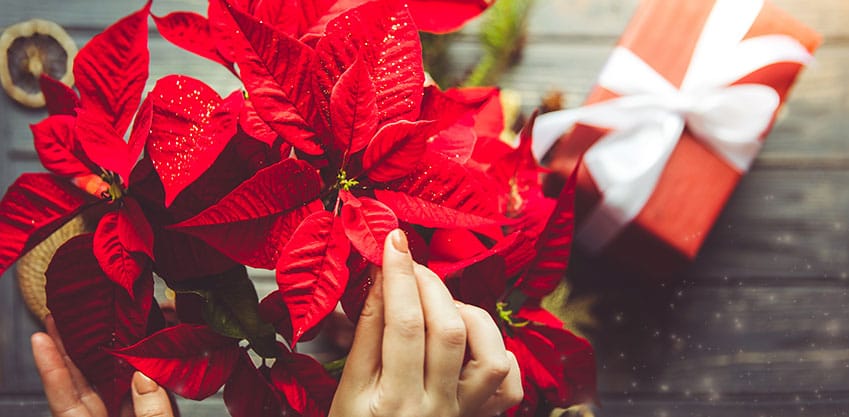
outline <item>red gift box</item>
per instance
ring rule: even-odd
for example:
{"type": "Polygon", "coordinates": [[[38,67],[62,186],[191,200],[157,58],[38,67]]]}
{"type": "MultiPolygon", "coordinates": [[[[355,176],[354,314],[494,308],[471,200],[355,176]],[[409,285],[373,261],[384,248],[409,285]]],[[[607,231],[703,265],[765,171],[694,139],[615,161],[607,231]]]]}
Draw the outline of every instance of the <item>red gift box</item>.
{"type": "Polygon", "coordinates": [[[548,178],[549,186],[568,176],[580,158],[585,157],[578,175],[576,243],[590,252],[651,275],[662,276],[672,274],[693,259],[742,174],[748,169],[799,71],[822,40],[818,34],[768,2],[753,0],[643,0],[583,108],[540,116],[534,131],[536,154],[546,154],[555,178],[548,178]],[[549,152],[550,143],[562,135],[549,152]]]}

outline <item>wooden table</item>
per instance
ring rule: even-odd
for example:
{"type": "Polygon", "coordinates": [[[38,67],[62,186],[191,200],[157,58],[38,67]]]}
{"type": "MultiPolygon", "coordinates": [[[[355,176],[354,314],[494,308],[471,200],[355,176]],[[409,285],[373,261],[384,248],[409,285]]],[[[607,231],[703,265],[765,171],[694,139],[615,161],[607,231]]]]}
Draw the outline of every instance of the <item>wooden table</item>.
{"type": "MultiPolygon", "coordinates": [[[[591,311],[596,324],[588,330],[597,350],[603,416],[849,416],[849,136],[849,3],[844,0],[775,0],[780,5],[826,36],[815,66],[805,70],[752,172],[743,179],[693,266],[672,281],[662,284],[636,280],[584,259],[575,259],[570,273],[576,284],[573,303],[595,296],[591,311]]],[[[532,17],[529,41],[522,63],[503,78],[503,85],[521,92],[526,111],[537,104],[542,93],[551,88],[564,90],[571,105],[580,104],[638,1],[634,0],[538,0],[532,17]]],[[[38,327],[22,308],[11,272],[0,280],[0,416],[46,415],[46,408],[29,351],[29,335],[38,327]]],[[[80,45],[112,21],[140,6],[141,1],[55,0],[31,2],[0,0],[0,28],[33,17],[51,19],[64,26],[80,45]]],[[[0,101],[0,184],[4,189],[21,172],[40,170],[27,125],[43,118],[44,112],[24,110],[4,96],[0,101]]],[[[179,71],[200,78],[224,92],[240,87],[229,74],[210,63],[183,53],[154,35],[150,42],[153,58],[151,80],[163,76],[180,61],[179,71]]],[[[461,36],[453,51],[456,68],[471,64],[477,55],[473,28],[461,36]]],[[[200,404],[183,402],[183,416],[226,415],[218,397],[200,404]]],[[[203,10],[202,0],[162,0],[153,5],[156,13],[184,9],[203,10]]]]}

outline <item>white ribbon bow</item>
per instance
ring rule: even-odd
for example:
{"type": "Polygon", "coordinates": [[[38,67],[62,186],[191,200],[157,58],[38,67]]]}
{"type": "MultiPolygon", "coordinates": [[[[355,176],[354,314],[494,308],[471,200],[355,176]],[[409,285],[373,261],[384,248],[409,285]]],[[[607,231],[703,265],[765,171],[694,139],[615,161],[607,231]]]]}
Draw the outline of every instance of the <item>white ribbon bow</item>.
{"type": "Polygon", "coordinates": [[[810,63],[812,56],[797,40],[785,35],[769,35],[742,40],[763,8],[763,0],[717,0],[698,41],[680,89],[673,85],[630,50],[617,46],[601,74],[597,84],[621,97],[576,109],[548,113],[538,117],[535,123],[533,152],[539,160],[558,139],[577,123],[609,128],[611,132],[590,147],[584,155],[584,163],[602,194],[601,202],[597,205],[576,232],[576,241],[591,253],[597,253],[637,216],[649,199],[685,127],[741,173],[747,170],[760,149],[760,137],[767,129],[781,100],[773,88],[759,84],[728,85],[757,70],[778,62],[810,63]]]}

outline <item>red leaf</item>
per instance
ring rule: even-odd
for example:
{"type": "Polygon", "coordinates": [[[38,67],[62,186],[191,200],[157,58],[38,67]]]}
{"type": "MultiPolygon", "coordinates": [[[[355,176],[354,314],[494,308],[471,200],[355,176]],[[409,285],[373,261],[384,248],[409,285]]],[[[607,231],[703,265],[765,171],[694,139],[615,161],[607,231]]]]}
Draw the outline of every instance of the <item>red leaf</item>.
{"type": "Polygon", "coordinates": [[[134,367],[164,387],[186,398],[197,400],[201,400],[217,392],[229,378],[242,352],[238,345],[237,340],[219,335],[206,326],[181,324],[160,331],[131,346],[113,351],[112,354],[127,361],[134,367]]]}
{"type": "Polygon", "coordinates": [[[87,107],[83,107],[77,110],[78,115],[76,119],[75,134],[85,154],[94,164],[105,169],[119,174],[124,182],[128,181],[131,170],[136,161],[131,158],[129,145],[124,140],[122,136],[109,124],[105,122],[99,110],[87,107]]]}
{"type": "MultiPolygon", "coordinates": [[[[515,329],[515,339],[525,346],[530,354],[523,355],[515,351],[522,373],[539,388],[544,398],[555,407],[565,408],[577,404],[597,401],[596,382],[596,368],[593,348],[586,339],[581,338],[562,328],[543,326],[531,324],[524,327],[515,329]]],[[[514,340],[507,336],[505,342],[514,340]]],[[[506,345],[510,350],[511,344],[506,345]]]]}
{"type": "Polygon", "coordinates": [[[453,229],[442,228],[434,230],[430,240],[429,249],[431,263],[435,260],[454,262],[472,257],[485,251],[488,249],[472,231],[464,228],[455,228],[453,229]]]}
{"type": "Polygon", "coordinates": [[[409,0],[410,11],[419,30],[438,34],[452,32],[460,29],[466,22],[479,15],[491,5],[496,0],[409,0]]]}
{"type": "Polygon", "coordinates": [[[146,145],[151,133],[153,113],[153,103],[149,95],[142,103],[134,121],[130,137],[128,142],[129,154],[128,158],[134,166],[146,145]]]}
{"type": "Polygon", "coordinates": [[[437,152],[450,158],[463,165],[471,158],[477,138],[473,128],[474,122],[473,117],[468,114],[455,124],[441,131],[428,141],[428,150],[432,152],[437,152]]]}
{"type": "Polygon", "coordinates": [[[342,13],[363,3],[363,0],[316,0],[309,2],[301,2],[300,9],[302,27],[301,32],[302,40],[307,40],[323,34],[326,29],[326,25],[342,13]]]}
{"type": "Polygon", "coordinates": [[[433,130],[438,131],[443,130],[455,124],[466,116],[476,115],[488,101],[494,97],[497,99],[499,91],[493,87],[457,88],[449,89],[443,92],[436,86],[429,86],[425,88],[419,119],[424,120],[434,120],[433,130]]]}
{"type": "Polygon", "coordinates": [[[522,130],[518,147],[497,160],[492,164],[488,171],[495,179],[497,183],[509,189],[512,187],[511,193],[525,197],[529,194],[542,194],[540,186],[540,176],[542,172],[531,150],[532,142],[531,134],[537,113],[534,113],[522,130]]]}
{"type": "Polygon", "coordinates": [[[152,15],[154,22],[163,38],[184,49],[223,65],[233,72],[233,64],[219,52],[216,39],[212,35],[209,22],[204,16],[191,12],[174,12],[162,17],[152,15]]]}
{"type": "Polygon", "coordinates": [[[83,208],[85,204],[94,201],[89,195],[70,184],[67,180],[48,174],[22,174],[9,188],[0,203],[0,275],[13,264],[19,257],[52,233],[83,208]]]}
{"type": "Polygon", "coordinates": [[[224,0],[214,1],[228,11],[232,30],[240,32],[245,36],[241,39],[235,39],[236,57],[240,70],[240,76],[258,113],[274,131],[296,148],[310,155],[321,155],[323,151],[317,140],[312,122],[315,117],[315,109],[309,79],[312,75],[310,67],[314,54],[312,49],[288,35],[261,23],[230,5],[224,0]]]}
{"type": "Polygon", "coordinates": [[[465,303],[476,305],[485,309],[500,323],[495,304],[504,297],[507,284],[508,277],[505,273],[506,267],[505,261],[500,256],[491,256],[468,266],[458,278],[447,281],[453,295],[465,303]]]}
{"type": "Polygon", "coordinates": [[[173,75],[159,80],[151,93],[153,107],[152,130],[147,149],[165,188],[165,206],[169,206],[180,192],[197,179],[211,166],[235,134],[242,98],[240,93],[236,92],[222,100],[215,91],[200,81],[189,77],[173,75]]]}
{"type": "Polygon", "coordinates": [[[92,173],[92,169],[85,164],[75,153],[75,129],[76,117],[67,115],[55,115],[49,117],[37,124],[31,125],[31,129],[33,133],[35,149],[43,166],[55,174],[67,177],[76,177],[92,173]]]}
{"type": "Polygon", "coordinates": [[[433,203],[467,213],[482,217],[488,217],[500,222],[503,218],[500,208],[504,198],[489,176],[469,165],[462,165],[440,154],[428,152],[421,156],[421,161],[416,165],[408,176],[390,184],[387,188],[433,203]]]}
{"type": "Polygon", "coordinates": [[[334,309],[344,291],[348,278],[348,270],[346,262],[350,249],[342,225],[330,212],[320,211],[308,216],[295,231],[288,243],[282,248],[277,267],[277,283],[290,311],[294,331],[292,345],[296,344],[300,337],[317,324],[334,309]]]}
{"type": "Polygon", "coordinates": [[[94,255],[107,277],[117,284],[126,289],[131,298],[134,298],[133,288],[135,281],[145,269],[147,263],[145,257],[153,259],[153,232],[139,205],[131,198],[125,198],[120,203],[121,207],[105,214],[101,219],[94,234],[94,255]]]}
{"type": "Polygon", "coordinates": [[[402,120],[382,127],[376,134],[366,149],[363,158],[363,168],[370,179],[380,182],[386,182],[405,176],[413,170],[425,151],[427,138],[424,133],[431,122],[425,121],[410,122],[402,120]]]}
{"type": "Polygon", "coordinates": [[[80,369],[89,383],[93,385],[106,405],[110,415],[118,415],[118,411],[128,392],[133,369],[125,362],[109,354],[110,350],[127,346],[141,339],[145,334],[153,296],[153,281],[150,273],[139,279],[134,287],[135,301],[130,298],[126,291],[109,280],[101,270],[92,252],[93,234],[86,234],[73,238],[63,245],[54,256],[46,272],[47,305],[51,312],[63,341],[64,347],[71,359],[80,369]]]}
{"type": "Polygon", "coordinates": [[[76,115],[76,108],[80,106],[80,100],[76,93],[73,89],[62,82],[54,79],[43,73],[39,80],[41,90],[45,98],[47,110],[50,115],[67,115],[72,116],[76,115]]]}
{"type": "Polygon", "coordinates": [[[251,100],[245,100],[239,119],[239,125],[245,133],[254,138],[273,147],[279,136],[258,114],[251,100]]]}
{"type": "Polygon", "coordinates": [[[327,373],[322,365],[310,356],[296,353],[291,353],[276,361],[271,370],[271,380],[276,389],[283,394],[292,408],[304,417],[322,417],[327,416],[338,383],[327,373]]]}
{"type": "Polygon", "coordinates": [[[424,75],[419,34],[406,9],[398,1],[374,1],[368,2],[346,11],[327,24],[325,35],[316,46],[317,59],[314,71],[315,81],[314,90],[322,93],[317,97],[324,116],[330,115],[329,104],[331,92],[343,73],[354,64],[359,56],[363,59],[375,87],[379,126],[402,120],[412,121],[417,119],[423,94],[424,75]]]}
{"type": "Polygon", "coordinates": [[[247,352],[243,349],[239,356],[234,369],[224,388],[223,399],[231,417],[278,417],[287,415],[288,406],[282,400],[280,396],[259,370],[255,368],[247,352]]]}
{"type": "Polygon", "coordinates": [[[427,266],[442,277],[449,277],[456,273],[461,271],[466,268],[490,258],[499,258],[504,259],[506,265],[500,268],[501,274],[507,277],[513,277],[510,273],[515,268],[506,262],[506,258],[505,254],[511,254],[520,245],[525,241],[520,238],[525,237],[518,233],[513,233],[498,241],[493,247],[469,256],[466,256],[456,260],[436,259],[431,259],[427,266]]]}
{"type": "Polygon", "coordinates": [[[374,191],[376,198],[387,205],[393,212],[398,213],[398,218],[403,221],[422,226],[432,228],[478,228],[482,226],[494,225],[499,223],[494,219],[464,212],[400,192],[377,190],[374,191]]]}
{"type": "Polygon", "coordinates": [[[377,115],[376,92],[365,63],[362,59],[357,59],[347,71],[341,75],[338,82],[333,88],[330,99],[330,118],[332,130],[337,142],[337,147],[350,155],[364,148],[369,142],[377,129],[377,115]]]}
{"type": "Polygon", "coordinates": [[[398,220],[393,211],[382,202],[366,197],[356,197],[347,191],[342,190],[339,195],[344,203],[341,213],[341,217],[345,233],[354,248],[373,264],[382,265],[384,241],[390,232],[399,227],[398,220]]]}
{"type": "Polygon", "coordinates": [[[324,211],[321,203],[316,201],[320,191],[320,179],[316,170],[304,161],[287,159],[260,171],[224,197],[217,203],[190,219],[175,225],[173,229],[199,237],[235,260],[249,266],[268,269],[275,268],[281,247],[304,218],[315,211],[324,211]]]}
{"type": "Polygon", "coordinates": [[[565,275],[570,257],[575,218],[574,213],[574,207],[577,177],[577,168],[572,174],[557,200],[557,204],[535,246],[536,256],[517,285],[528,297],[541,298],[553,291],[565,275]]]}
{"type": "Polygon", "coordinates": [[[76,86],[80,92],[82,107],[97,115],[96,119],[107,124],[121,137],[126,131],[141,100],[141,96],[148,76],[149,58],[148,43],[148,17],[150,6],[149,1],[142,9],[124,18],[90,40],[79,52],[74,62],[73,70],[76,86]]]}
{"type": "Polygon", "coordinates": [[[274,326],[278,333],[282,335],[287,340],[291,340],[293,331],[292,328],[292,323],[288,309],[279,290],[274,290],[265,297],[259,304],[259,313],[262,320],[274,326]]]}

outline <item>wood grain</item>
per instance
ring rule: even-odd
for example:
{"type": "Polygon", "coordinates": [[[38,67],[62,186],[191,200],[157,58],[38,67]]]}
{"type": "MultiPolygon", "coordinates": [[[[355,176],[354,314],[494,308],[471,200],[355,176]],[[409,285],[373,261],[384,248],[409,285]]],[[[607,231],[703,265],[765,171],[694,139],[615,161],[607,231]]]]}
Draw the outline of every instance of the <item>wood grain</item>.
{"type": "MultiPolygon", "coordinates": [[[[817,54],[817,63],[803,72],[752,171],[741,182],[693,266],[674,281],[662,283],[639,281],[598,261],[575,257],[570,273],[576,284],[574,297],[595,296],[598,327],[587,330],[597,347],[603,416],[667,417],[674,416],[849,416],[849,204],[849,24],[849,3],[844,0],[774,0],[777,4],[824,34],[826,42],[817,54]]],[[[531,111],[546,90],[565,90],[569,106],[580,105],[639,0],[537,0],[522,63],[505,76],[502,84],[521,93],[524,111],[531,111]]],[[[0,416],[46,415],[46,407],[31,360],[28,338],[37,325],[22,307],[10,272],[0,280],[0,416]]],[[[0,0],[0,28],[35,17],[51,19],[66,27],[80,46],[104,26],[140,7],[143,1],[59,0],[30,1],[0,0]]],[[[0,187],[5,188],[20,172],[40,170],[27,125],[43,118],[44,112],[25,110],[4,96],[0,101],[0,187]]],[[[224,94],[240,86],[223,68],[175,48],[153,33],[150,44],[153,57],[150,82],[175,70],[202,79],[224,94]]],[[[461,35],[451,51],[457,78],[480,57],[474,23],[461,35]]],[[[180,400],[183,416],[227,416],[219,395],[202,403],[180,400]]],[[[206,0],[156,0],[153,11],[160,15],[179,8],[204,12],[206,0]]],[[[274,289],[273,276],[259,274],[260,292],[274,289]]]]}

